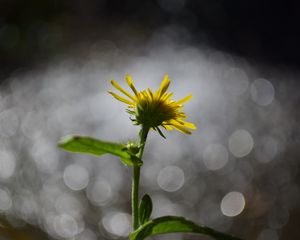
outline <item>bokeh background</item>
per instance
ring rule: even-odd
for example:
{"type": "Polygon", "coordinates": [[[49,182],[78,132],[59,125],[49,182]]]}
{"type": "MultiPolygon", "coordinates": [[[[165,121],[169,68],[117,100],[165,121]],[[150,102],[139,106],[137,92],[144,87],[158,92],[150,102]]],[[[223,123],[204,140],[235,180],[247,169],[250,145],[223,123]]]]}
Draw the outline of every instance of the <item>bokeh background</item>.
{"type": "MultiPolygon", "coordinates": [[[[131,74],[139,90],[148,87],[156,89],[167,72],[172,82],[170,88],[176,100],[193,93],[193,99],[184,106],[190,121],[196,123],[199,129],[190,136],[168,131],[166,140],[151,131],[145,151],[141,180],[141,194],[147,192],[152,196],[154,204],[153,218],[164,215],[183,215],[197,222],[247,239],[262,240],[295,239],[299,238],[300,204],[299,173],[299,107],[300,103],[299,84],[300,49],[299,8],[291,2],[201,0],[113,1],[48,0],[34,1],[0,0],[0,187],[1,239],[74,239],[78,240],[125,239],[130,230],[130,188],[131,169],[122,165],[116,158],[108,156],[100,158],[65,153],[56,148],[56,144],[61,136],[74,133],[115,141],[126,142],[130,139],[136,139],[139,129],[131,124],[123,104],[114,100],[106,91],[113,89],[108,80],[115,79],[125,87],[125,73],[131,74]]],[[[156,237],[152,239],[209,239],[201,236],[175,234],[156,237]]]]}

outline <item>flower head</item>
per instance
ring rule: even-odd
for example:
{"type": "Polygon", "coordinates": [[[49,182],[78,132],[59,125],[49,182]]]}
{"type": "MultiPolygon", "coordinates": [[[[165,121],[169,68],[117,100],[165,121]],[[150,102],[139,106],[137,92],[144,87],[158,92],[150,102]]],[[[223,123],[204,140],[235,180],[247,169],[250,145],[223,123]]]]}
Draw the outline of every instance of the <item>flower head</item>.
{"type": "Polygon", "coordinates": [[[148,88],[148,89],[141,91],[137,91],[134,85],[130,75],[126,75],[126,82],[133,92],[133,94],[131,94],[118,85],[113,79],[110,83],[118,90],[127,97],[120,96],[112,92],[108,92],[118,100],[128,105],[127,112],[132,116],[131,120],[137,125],[142,125],[152,129],[157,130],[163,136],[159,128],[159,125],[163,127],[167,130],[175,129],[179,131],[187,134],[191,134],[190,129],[196,129],[196,126],[192,123],[185,121],[186,117],[185,113],[182,110],[183,106],[182,104],[191,99],[193,95],[188,95],[188,96],[178,101],[172,100],[173,93],[168,93],[167,90],[169,86],[170,82],[168,75],[165,75],[159,89],[155,92],[148,88]]]}

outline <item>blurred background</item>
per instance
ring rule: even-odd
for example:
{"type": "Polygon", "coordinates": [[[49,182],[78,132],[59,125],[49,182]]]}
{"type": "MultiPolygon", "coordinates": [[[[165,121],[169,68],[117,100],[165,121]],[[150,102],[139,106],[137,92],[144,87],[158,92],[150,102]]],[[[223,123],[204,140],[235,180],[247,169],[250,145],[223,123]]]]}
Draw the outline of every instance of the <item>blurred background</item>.
{"type": "MultiPolygon", "coordinates": [[[[168,73],[172,81],[170,88],[177,100],[189,94],[195,97],[184,106],[189,120],[199,127],[190,137],[176,132],[168,132],[166,141],[153,131],[146,147],[141,179],[141,194],[147,192],[152,196],[154,204],[153,218],[164,215],[182,215],[201,224],[251,240],[298,239],[300,215],[299,162],[300,155],[299,120],[300,15],[298,6],[291,1],[280,1],[164,0],[150,1],[60,0],[28,1],[0,0],[0,239],[10,240],[37,239],[73,239],[78,240],[125,239],[130,231],[131,218],[130,213],[131,169],[122,165],[116,158],[107,155],[101,158],[65,153],[56,148],[56,144],[61,136],[74,133],[114,141],[126,142],[137,137],[139,128],[132,125],[122,103],[116,101],[106,92],[113,89],[109,80],[114,79],[126,88],[124,78],[126,73],[131,74],[138,89],[158,88],[164,74],[168,73]]],[[[209,239],[201,236],[176,234],[156,237],[152,239],[209,239]]]]}

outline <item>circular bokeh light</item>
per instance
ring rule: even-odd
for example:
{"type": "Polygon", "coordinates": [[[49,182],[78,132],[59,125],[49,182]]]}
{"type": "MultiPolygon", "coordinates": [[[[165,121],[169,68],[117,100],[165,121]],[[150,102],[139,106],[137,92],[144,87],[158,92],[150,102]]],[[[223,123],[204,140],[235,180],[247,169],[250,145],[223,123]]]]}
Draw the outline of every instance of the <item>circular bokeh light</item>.
{"type": "Polygon", "coordinates": [[[83,166],[76,164],[71,164],[65,168],[63,176],[64,182],[70,189],[75,190],[81,190],[85,188],[88,184],[89,180],[89,174],[87,170],[83,166]]]}
{"type": "Polygon", "coordinates": [[[228,160],[228,152],[226,148],[223,145],[219,144],[211,144],[206,147],[203,153],[203,161],[206,167],[210,170],[217,170],[222,168],[227,164],[228,160]]]}
{"type": "Polygon", "coordinates": [[[131,217],[129,214],[121,212],[114,212],[108,214],[102,219],[102,223],[106,231],[112,234],[123,237],[128,236],[131,230],[131,217]]]}
{"type": "Polygon", "coordinates": [[[224,215],[229,217],[233,217],[239,215],[243,210],[245,206],[245,199],[242,193],[238,192],[228,192],[223,198],[221,202],[221,210],[224,215]]]}
{"type": "Polygon", "coordinates": [[[67,238],[71,238],[78,234],[78,225],[75,219],[71,216],[66,214],[61,214],[63,215],[56,216],[54,219],[54,227],[55,231],[60,237],[67,238]]]}
{"type": "Polygon", "coordinates": [[[271,104],[274,99],[275,91],[273,86],[271,82],[265,79],[256,79],[252,84],[250,90],[251,96],[253,101],[259,105],[264,106],[271,104]]]}
{"type": "Polygon", "coordinates": [[[230,68],[224,75],[224,79],[226,82],[225,88],[232,94],[235,95],[241,95],[246,92],[247,89],[249,85],[248,77],[245,72],[241,69],[237,68],[230,68]]]}
{"type": "Polygon", "coordinates": [[[239,158],[243,157],[247,155],[251,152],[254,143],[251,135],[248,131],[240,129],[241,130],[236,130],[229,138],[229,143],[228,141],[230,151],[234,156],[239,158]]]}
{"type": "Polygon", "coordinates": [[[16,160],[14,156],[9,152],[3,150],[1,151],[0,152],[0,178],[4,179],[8,179],[9,178],[14,174],[16,165],[16,160]]]}
{"type": "Polygon", "coordinates": [[[100,179],[98,180],[87,188],[87,196],[92,203],[99,206],[103,206],[107,204],[108,204],[112,197],[112,191],[111,186],[107,181],[103,179],[100,179]]]}
{"type": "Polygon", "coordinates": [[[179,167],[175,166],[168,166],[162,169],[161,169],[158,175],[157,180],[158,185],[164,190],[168,192],[173,192],[178,190],[183,186],[184,182],[184,174],[182,170],[179,167]]]}

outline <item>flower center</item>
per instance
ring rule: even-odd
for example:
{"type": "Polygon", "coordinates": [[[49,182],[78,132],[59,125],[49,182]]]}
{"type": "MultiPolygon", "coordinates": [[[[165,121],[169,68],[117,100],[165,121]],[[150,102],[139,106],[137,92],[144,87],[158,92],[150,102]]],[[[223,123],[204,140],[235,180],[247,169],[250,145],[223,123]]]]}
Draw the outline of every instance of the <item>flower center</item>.
{"type": "Polygon", "coordinates": [[[165,121],[176,118],[176,108],[170,106],[169,102],[161,100],[162,99],[155,100],[147,98],[142,98],[144,99],[141,99],[137,102],[135,115],[136,117],[136,123],[139,124],[143,124],[153,128],[157,127],[163,123],[165,121]]]}

